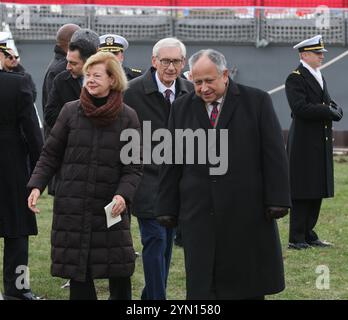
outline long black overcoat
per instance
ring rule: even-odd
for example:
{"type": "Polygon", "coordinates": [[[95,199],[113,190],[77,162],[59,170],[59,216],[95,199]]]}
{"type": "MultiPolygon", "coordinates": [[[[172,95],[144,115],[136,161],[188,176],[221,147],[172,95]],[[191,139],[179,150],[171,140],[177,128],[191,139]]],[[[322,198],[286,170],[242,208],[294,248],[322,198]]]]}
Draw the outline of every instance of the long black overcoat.
{"type": "Polygon", "coordinates": [[[43,142],[33,102],[30,84],[26,78],[22,74],[0,71],[0,148],[1,152],[0,161],[0,200],[1,204],[0,217],[0,237],[17,237],[27,235],[33,235],[37,234],[37,227],[35,217],[27,207],[27,203],[28,191],[26,187],[30,174],[33,169],[40,154],[43,142]]]}
{"type": "Polygon", "coordinates": [[[324,89],[322,89],[317,81],[311,73],[301,64],[298,68],[289,75],[285,84],[287,98],[291,109],[292,121],[289,131],[287,146],[289,158],[290,171],[291,193],[293,199],[315,199],[333,197],[334,193],[333,160],[332,127],[332,115],[328,107],[331,99],[324,79],[324,89]]]}
{"type": "MultiPolygon", "coordinates": [[[[211,175],[209,172],[210,164],[197,164],[197,157],[194,164],[166,165],[162,167],[157,206],[158,215],[177,215],[181,224],[187,277],[187,299],[211,299],[213,291],[217,299],[238,299],[249,298],[278,292],[284,289],[284,276],[282,254],[276,220],[267,221],[264,212],[265,207],[272,205],[290,207],[290,198],[287,157],[279,123],[273,108],[269,95],[260,90],[236,84],[231,79],[216,130],[228,129],[228,144],[223,147],[217,142],[217,148],[224,148],[228,153],[228,169],[224,175],[211,175]]],[[[206,109],[204,101],[192,92],[179,99],[173,105],[169,123],[170,129],[212,129],[206,109]]],[[[197,154],[197,143],[194,148],[197,154]]]]}

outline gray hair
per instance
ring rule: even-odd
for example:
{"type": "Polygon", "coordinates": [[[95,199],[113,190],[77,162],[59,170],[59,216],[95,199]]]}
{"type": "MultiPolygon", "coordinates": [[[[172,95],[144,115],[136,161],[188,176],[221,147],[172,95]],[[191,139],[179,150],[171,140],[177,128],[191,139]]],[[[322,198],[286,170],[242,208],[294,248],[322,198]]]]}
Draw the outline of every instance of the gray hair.
{"type": "Polygon", "coordinates": [[[223,74],[223,71],[227,70],[227,63],[225,58],[223,54],[213,49],[203,49],[193,54],[189,59],[189,67],[191,71],[193,67],[193,66],[201,57],[206,56],[210,59],[209,60],[215,64],[217,68],[219,74],[223,74]]]}
{"type": "Polygon", "coordinates": [[[91,43],[97,50],[98,48],[100,43],[99,39],[99,35],[94,31],[90,29],[86,28],[82,29],[80,29],[74,32],[74,33],[72,36],[70,41],[73,42],[74,42],[81,39],[85,40],[91,43]]]}
{"type": "Polygon", "coordinates": [[[186,55],[186,48],[184,44],[179,40],[175,38],[166,38],[159,40],[154,46],[152,51],[152,55],[156,57],[157,55],[158,57],[159,50],[162,48],[172,47],[176,47],[180,48],[182,55],[185,59],[186,55]]]}

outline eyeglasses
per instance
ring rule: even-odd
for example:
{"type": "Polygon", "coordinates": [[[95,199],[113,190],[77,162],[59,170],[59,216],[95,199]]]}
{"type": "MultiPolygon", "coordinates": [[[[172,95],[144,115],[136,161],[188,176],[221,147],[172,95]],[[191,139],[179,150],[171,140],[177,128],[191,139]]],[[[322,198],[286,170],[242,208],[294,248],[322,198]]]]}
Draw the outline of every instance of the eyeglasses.
{"type": "Polygon", "coordinates": [[[163,67],[169,67],[171,63],[176,68],[180,66],[182,64],[183,60],[181,59],[172,59],[162,58],[164,59],[159,59],[160,62],[163,67]]]}
{"type": "Polygon", "coordinates": [[[20,56],[15,56],[9,55],[5,57],[10,60],[11,60],[15,59],[16,61],[19,57],[20,56]]]}

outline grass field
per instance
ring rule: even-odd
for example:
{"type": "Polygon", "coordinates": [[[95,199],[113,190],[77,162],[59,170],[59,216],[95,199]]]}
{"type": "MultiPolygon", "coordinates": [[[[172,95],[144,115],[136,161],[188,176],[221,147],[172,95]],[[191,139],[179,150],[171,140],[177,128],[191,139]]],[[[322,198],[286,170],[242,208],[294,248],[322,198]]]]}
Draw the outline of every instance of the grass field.
{"type": "MultiPolygon", "coordinates": [[[[318,224],[316,230],[321,238],[334,243],[334,247],[321,249],[316,248],[299,251],[287,250],[288,226],[289,221],[288,217],[283,218],[279,223],[285,267],[286,281],[286,288],[282,293],[267,297],[267,299],[348,299],[348,157],[335,157],[335,198],[324,200],[318,224]],[[322,275],[329,275],[324,280],[322,275]]],[[[34,292],[49,299],[68,299],[68,289],[60,289],[66,280],[50,277],[50,230],[52,214],[52,198],[45,193],[38,203],[42,213],[38,217],[39,235],[30,239],[30,274],[31,286],[34,292]]],[[[168,286],[168,299],[179,300],[185,299],[185,279],[183,253],[182,248],[174,247],[168,286]]],[[[144,284],[141,258],[137,258],[136,269],[132,279],[134,299],[139,299],[141,290],[144,284]]],[[[107,299],[108,293],[107,281],[99,280],[96,283],[99,299],[107,299]]],[[[132,228],[133,238],[136,251],[141,252],[141,247],[138,228],[135,218],[133,219],[132,228]]],[[[2,263],[3,239],[0,239],[0,283],[2,289],[2,263]]]]}

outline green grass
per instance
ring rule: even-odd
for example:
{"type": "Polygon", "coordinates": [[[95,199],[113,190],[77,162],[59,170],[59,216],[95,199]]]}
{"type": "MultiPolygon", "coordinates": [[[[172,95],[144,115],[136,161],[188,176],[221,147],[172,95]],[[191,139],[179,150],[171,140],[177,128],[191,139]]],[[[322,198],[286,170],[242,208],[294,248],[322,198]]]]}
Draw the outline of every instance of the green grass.
{"type": "MultiPolygon", "coordinates": [[[[282,293],[267,297],[267,299],[348,299],[348,270],[347,266],[348,258],[348,157],[335,157],[335,199],[324,199],[319,220],[316,229],[321,238],[334,243],[334,248],[312,249],[299,251],[287,250],[288,228],[289,218],[286,217],[279,221],[279,228],[282,242],[286,280],[286,288],[282,293]],[[320,274],[316,273],[316,268],[321,265],[327,266],[329,273],[329,289],[316,289],[316,281],[320,274]]],[[[53,278],[50,274],[50,231],[52,215],[52,198],[45,193],[40,200],[39,205],[41,212],[37,217],[39,228],[39,235],[30,239],[30,274],[31,286],[34,292],[44,296],[48,299],[68,299],[68,289],[60,289],[61,285],[65,283],[65,279],[53,278]]],[[[185,299],[185,279],[183,253],[182,249],[174,246],[172,261],[168,283],[168,299],[180,300],[185,299]]],[[[136,262],[136,270],[132,278],[133,294],[133,299],[139,299],[144,282],[141,257],[136,262]]],[[[135,250],[141,253],[141,246],[138,225],[134,217],[131,224],[135,250]]],[[[108,285],[106,280],[97,280],[96,283],[99,299],[108,299],[108,285]]],[[[2,289],[2,265],[3,239],[0,239],[0,284],[2,289]]]]}

